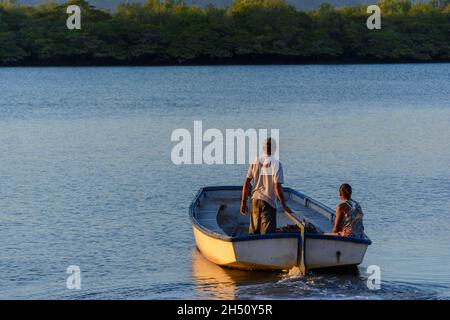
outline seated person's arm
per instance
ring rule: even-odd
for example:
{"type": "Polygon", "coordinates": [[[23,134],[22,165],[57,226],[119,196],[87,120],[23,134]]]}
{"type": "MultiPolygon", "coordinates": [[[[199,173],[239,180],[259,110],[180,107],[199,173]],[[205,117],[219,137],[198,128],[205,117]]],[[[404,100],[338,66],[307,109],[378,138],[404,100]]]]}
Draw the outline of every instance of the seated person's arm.
{"type": "Polygon", "coordinates": [[[335,224],[333,228],[333,233],[337,233],[341,231],[342,227],[342,223],[344,215],[342,204],[339,204],[336,209],[336,213],[335,224]]]}

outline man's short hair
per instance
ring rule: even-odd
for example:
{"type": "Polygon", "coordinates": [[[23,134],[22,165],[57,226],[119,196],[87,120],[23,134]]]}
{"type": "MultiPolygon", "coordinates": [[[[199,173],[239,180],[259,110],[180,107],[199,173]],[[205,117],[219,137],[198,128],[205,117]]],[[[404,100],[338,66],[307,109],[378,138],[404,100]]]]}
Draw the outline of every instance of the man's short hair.
{"type": "Polygon", "coordinates": [[[268,138],[266,138],[263,143],[263,151],[268,155],[272,155],[276,150],[276,141],[270,137],[268,138]]]}

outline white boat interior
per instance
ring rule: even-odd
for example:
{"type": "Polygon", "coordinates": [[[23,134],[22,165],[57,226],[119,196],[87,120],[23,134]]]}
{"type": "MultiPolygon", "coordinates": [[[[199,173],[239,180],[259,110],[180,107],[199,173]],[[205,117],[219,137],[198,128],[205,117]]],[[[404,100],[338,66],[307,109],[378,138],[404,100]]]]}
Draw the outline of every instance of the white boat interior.
{"type": "MultiPolygon", "coordinates": [[[[235,190],[216,190],[206,191],[199,204],[195,212],[195,216],[199,224],[211,231],[226,236],[235,237],[248,235],[249,223],[249,215],[244,215],[240,214],[241,189],[235,190]]],[[[334,220],[334,214],[330,212],[311,200],[307,200],[305,205],[305,201],[288,190],[285,193],[286,201],[289,207],[294,211],[294,215],[301,221],[305,221],[315,226],[319,233],[328,233],[332,231],[334,220]]],[[[277,228],[280,229],[287,226],[292,226],[293,222],[283,212],[280,205],[278,205],[277,214],[277,228]]],[[[249,212],[251,212],[251,200],[248,201],[249,212]]]]}

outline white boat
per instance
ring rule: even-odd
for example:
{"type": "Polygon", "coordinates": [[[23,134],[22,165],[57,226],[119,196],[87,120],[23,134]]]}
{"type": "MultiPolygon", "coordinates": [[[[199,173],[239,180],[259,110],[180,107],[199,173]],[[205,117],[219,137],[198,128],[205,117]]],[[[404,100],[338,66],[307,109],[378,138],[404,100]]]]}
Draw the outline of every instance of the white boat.
{"type": "MultiPolygon", "coordinates": [[[[363,260],[366,251],[371,241],[366,235],[362,238],[341,237],[331,233],[335,217],[334,211],[317,201],[301,193],[290,188],[284,188],[285,197],[288,205],[295,214],[290,215],[278,210],[277,215],[277,232],[272,234],[258,235],[248,235],[249,216],[240,214],[240,206],[242,186],[215,186],[201,188],[190,205],[189,214],[192,222],[194,235],[197,248],[207,259],[221,266],[233,268],[252,270],[286,270],[297,266],[304,272],[311,269],[359,265],[363,260]]],[[[249,200],[249,212],[251,210],[249,200]]]]}

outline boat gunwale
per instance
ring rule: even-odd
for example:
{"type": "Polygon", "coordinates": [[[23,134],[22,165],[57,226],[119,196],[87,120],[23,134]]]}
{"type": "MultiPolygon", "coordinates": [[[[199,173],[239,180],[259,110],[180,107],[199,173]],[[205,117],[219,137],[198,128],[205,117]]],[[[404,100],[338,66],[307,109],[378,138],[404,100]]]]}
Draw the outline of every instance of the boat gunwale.
{"type": "MultiPolygon", "coordinates": [[[[218,233],[208,229],[199,223],[194,214],[200,197],[207,191],[218,191],[241,190],[242,186],[207,186],[199,189],[189,207],[189,216],[193,226],[203,233],[211,237],[228,242],[238,242],[256,240],[292,238],[300,238],[300,234],[291,232],[285,233],[275,233],[260,235],[262,234],[239,236],[231,236],[218,233]]],[[[362,239],[352,238],[335,235],[331,235],[306,233],[305,236],[308,239],[316,239],[348,242],[371,245],[372,241],[366,235],[366,239],[362,239]]],[[[293,194],[302,198],[306,198],[326,211],[331,211],[328,207],[314,199],[309,197],[304,194],[289,187],[282,187],[285,192],[293,194]]]]}

